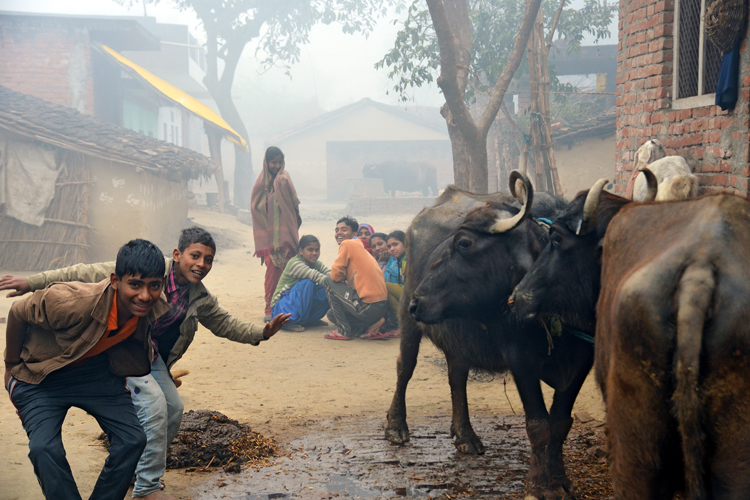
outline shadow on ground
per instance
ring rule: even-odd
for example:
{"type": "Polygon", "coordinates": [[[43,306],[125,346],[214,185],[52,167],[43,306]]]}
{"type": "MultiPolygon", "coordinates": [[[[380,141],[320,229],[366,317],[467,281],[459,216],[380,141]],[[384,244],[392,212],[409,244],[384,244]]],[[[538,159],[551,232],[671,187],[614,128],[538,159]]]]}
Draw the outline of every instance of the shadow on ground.
{"type": "MultiPolygon", "coordinates": [[[[470,456],[457,453],[448,432],[450,421],[448,417],[420,418],[411,428],[411,441],[403,446],[392,446],[384,439],[381,420],[371,419],[345,425],[337,420],[312,424],[304,435],[280,445],[287,455],[276,460],[274,466],[257,469],[245,469],[235,475],[222,471],[211,473],[193,493],[191,500],[231,499],[254,500],[278,499],[387,498],[522,498],[529,448],[523,416],[509,415],[498,417],[475,417],[472,422],[488,450],[484,456],[470,456]]],[[[585,423],[576,420],[565,448],[566,465],[577,499],[608,499],[612,493],[603,451],[603,428],[600,422],[589,420],[585,423]]]]}

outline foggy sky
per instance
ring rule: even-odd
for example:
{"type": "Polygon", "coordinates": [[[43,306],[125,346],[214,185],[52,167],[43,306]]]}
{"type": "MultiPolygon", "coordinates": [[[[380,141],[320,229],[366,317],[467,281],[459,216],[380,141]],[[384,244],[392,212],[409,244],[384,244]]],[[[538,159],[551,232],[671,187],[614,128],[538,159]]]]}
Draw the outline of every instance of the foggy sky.
{"type": "MultiPolygon", "coordinates": [[[[308,45],[302,47],[300,61],[291,68],[292,80],[276,67],[261,75],[253,56],[255,48],[249,44],[239,65],[233,93],[238,99],[253,98],[243,86],[262,87],[273,90],[275,95],[285,94],[299,101],[317,98],[318,105],[325,110],[332,110],[366,97],[389,104],[399,104],[398,97],[392,90],[393,84],[387,77],[388,69],[376,70],[372,66],[391,48],[399,27],[392,24],[392,18],[381,20],[367,39],[362,35],[344,35],[338,25],[319,25],[313,28],[308,45]]],[[[142,4],[128,9],[109,0],[0,0],[0,10],[87,15],[118,15],[143,16],[142,4]]],[[[164,0],[158,5],[147,5],[147,13],[161,22],[183,24],[190,26],[194,36],[204,41],[203,32],[198,20],[191,11],[179,12],[168,0],[164,0]]],[[[439,107],[444,101],[436,85],[414,90],[411,105],[439,107]]],[[[606,43],[616,43],[616,18],[612,28],[614,40],[606,43]]]]}

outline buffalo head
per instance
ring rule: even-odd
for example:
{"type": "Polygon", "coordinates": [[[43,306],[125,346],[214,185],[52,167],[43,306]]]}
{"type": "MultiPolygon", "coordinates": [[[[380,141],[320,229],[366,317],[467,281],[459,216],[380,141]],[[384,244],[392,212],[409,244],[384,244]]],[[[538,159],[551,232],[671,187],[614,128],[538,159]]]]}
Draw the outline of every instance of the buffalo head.
{"type": "Polygon", "coordinates": [[[533,189],[528,179],[518,172],[513,172],[510,177],[511,191],[522,204],[520,208],[504,203],[491,202],[470,212],[456,231],[442,242],[431,254],[428,267],[421,282],[416,285],[409,308],[410,314],[419,321],[426,323],[437,323],[449,318],[459,317],[481,319],[495,316],[499,313],[508,312],[502,297],[507,297],[529,268],[543,247],[540,236],[544,231],[534,222],[525,222],[533,200],[533,189]]]}
{"type": "Polygon", "coordinates": [[[602,191],[608,180],[602,178],[590,190],[579,193],[566,209],[552,224],[547,245],[524,278],[516,287],[508,302],[517,316],[524,319],[540,316],[558,316],[566,326],[593,333],[595,325],[595,309],[600,287],[602,242],[607,228],[612,218],[629,200],[602,191]]]}

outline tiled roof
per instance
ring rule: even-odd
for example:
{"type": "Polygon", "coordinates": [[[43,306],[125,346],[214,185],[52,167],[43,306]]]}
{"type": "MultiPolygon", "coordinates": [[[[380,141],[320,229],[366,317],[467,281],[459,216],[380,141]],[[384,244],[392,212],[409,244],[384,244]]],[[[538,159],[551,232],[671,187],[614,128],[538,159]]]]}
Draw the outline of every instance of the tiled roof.
{"type": "Polygon", "coordinates": [[[105,159],[131,165],[171,179],[193,179],[212,174],[215,164],[212,160],[197,152],[95,119],[72,108],[61,106],[0,86],[0,128],[62,148],[105,159]]]}

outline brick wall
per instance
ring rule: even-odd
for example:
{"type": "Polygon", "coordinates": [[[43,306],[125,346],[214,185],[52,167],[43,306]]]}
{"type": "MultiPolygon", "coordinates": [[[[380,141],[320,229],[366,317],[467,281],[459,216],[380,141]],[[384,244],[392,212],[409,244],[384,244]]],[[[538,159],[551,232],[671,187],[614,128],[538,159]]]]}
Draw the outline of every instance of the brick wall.
{"type": "Polygon", "coordinates": [[[680,110],[672,108],[673,58],[675,0],[620,0],[617,91],[616,176],[616,192],[620,195],[624,192],[633,167],[635,152],[641,144],[652,138],[662,141],[668,155],[684,156],[700,180],[700,194],[725,189],[744,195],[748,195],[750,123],[748,108],[750,100],[750,58],[744,41],[741,47],[740,94],[735,110],[723,111],[717,106],[706,106],[680,110]]]}
{"type": "Polygon", "coordinates": [[[0,84],[13,90],[38,97],[53,103],[71,107],[93,116],[93,83],[91,67],[90,41],[88,30],[82,27],[66,26],[64,20],[17,18],[13,16],[0,16],[0,84]]]}

